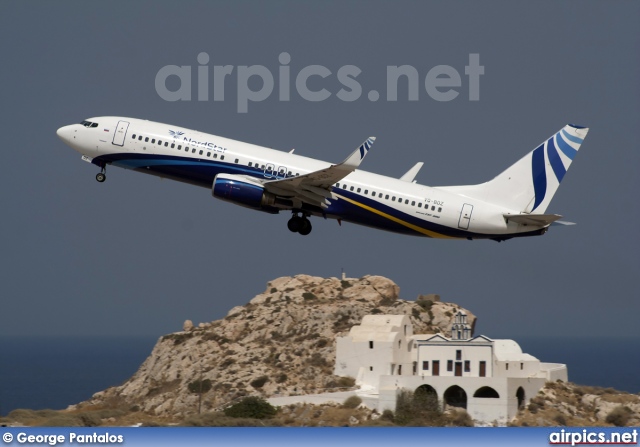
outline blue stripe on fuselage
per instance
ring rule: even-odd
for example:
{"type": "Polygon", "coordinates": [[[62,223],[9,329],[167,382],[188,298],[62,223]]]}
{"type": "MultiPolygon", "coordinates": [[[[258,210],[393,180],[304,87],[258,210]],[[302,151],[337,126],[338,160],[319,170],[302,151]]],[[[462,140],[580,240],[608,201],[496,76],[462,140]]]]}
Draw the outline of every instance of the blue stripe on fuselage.
{"type": "MultiPolygon", "coordinates": [[[[97,157],[93,160],[93,164],[104,163],[109,163],[115,166],[159,176],[211,189],[215,175],[222,173],[244,175],[261,178],[266,178],[262,169],[222,161],[161,155],[126,153],[112,154],[97,157]]],[[[274,175],[267,178],[275,179],[274,175]]]]}
{"type": "MultiPolygon", "coordinates": [[[[220,173],[244,175],[262,179],[266,178],[262,169],[216,160],[199,159],[162,155],[127,153],[98,156],[91,161],[95,164],[108,163],[113,165],[175,180],[211,189],[215,176],[220,173]]],[[[336,192],[356,202],[375,209],[407,223],[433,232],[452,237],[482,239],[503,236],[509,237],[526,236],[530,234],[499,235],[475,233],[449,227],[425,220],[423,217],[398,210],[375,199],[352,192],[335,188],[336,192]]],[[[331,199],[327,210],[304,208],[311,210],[314,214],[335,216],[343,221],[403,234],[425,236],[413,229],[347,201],[331,199]]]]}

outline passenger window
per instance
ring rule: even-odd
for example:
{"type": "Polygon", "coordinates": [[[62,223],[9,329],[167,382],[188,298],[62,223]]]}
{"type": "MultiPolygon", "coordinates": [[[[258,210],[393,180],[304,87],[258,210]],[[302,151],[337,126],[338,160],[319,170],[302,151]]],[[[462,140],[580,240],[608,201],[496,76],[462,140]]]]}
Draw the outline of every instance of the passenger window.
{"type": "Polygon", "coordinates": [[[350,188],[350,191],[354,191],[354,187],[352,185],[350,188]]]}
{"type": "Polygon", "coordinates": [[[157,140],[153,139],[152,138],[152,142],[151,140],[152,144],[155,144],[155,141],[157,140]]]}
{"type": "Polygon", "coordinates": [[[336,187],[339,188],[340,188],[340,184],[338,183],[336,183],[336,187]]]}
{"type": "Polygon", "coordinates": [[[431,209],[433,211],[435,211],[435,206],[432,206],[431,209]]]}
{"type": "Polygon", "coordinates": [[[292,175],[292,171],[288,171],[287,175],[290,176],[292,175]]]}
{"type": "Polygon", "coordinates": [[[394,195],[392,198],[392,201],[395,201],[396,199],[396,198],[394,195]]]}
{"type": "Polygon", "coordinates": [[[141,141],[143,137],[141,135],[140,137],[139,135],[138,140],[141,141]]]}
{"type": "Polygon", "coordinates": [[[203,150],[200,150],[199,153],[199,155],[203,155],[203,150]]]}
{"type": "Polygon", "coordinates": [[[422,203],[418,203],[418,207],[421,208],[422,207],[422,203]]]}
{"type": "Polygon", "coordinates": [[[194,147],[192,150],[192,153],[195,153],[196,151],[196,150],[194,147]]]}
{"type": "Polygon", "coordinates": [[[376,194],[373,190],[372,193],[371,193],[373,197],[376,197],[376,194]]]}
{"type": "Polygon", "coordinates": [[[235,161],[236,165],[239,161],[239,159],[236,158],[235,161]]]}
{"type": "Polygon", "coordinates": [[[221,155],[220,159],[223,160],[224,160],[224,155],[221,155]]]}
{"type": "Polygon", "coordinates": [[[133,134],[132,137],[132,139],[135,139],[136,138],[136,134],[133,134]]]}
{"type": "Polygon", "coordinates": [[[389,199],[389,195],[387,194],[385,197],[385,199],[389,200],[387,199],[389,199]]]}
{"type": "Polygon", "coordinates": [[[178,145],[178,150],[181,150],[182,148],[182,146],[180,145],[178,145]]]}
{"type": "Polygon", "coordinates": [[[364,192],[365,195],[368,195],[368,190],[365,189],[364,192]]]}
{"type": "Polygon", "coordinates": [[[360,193],[361,192],[361,188],[357,188],[357,192],[360,193]]]}
{"type": "Polygon", "coordinates": [[[165,147],[168,147],[168,142],[166,142],[164,143],[165,147]]]}
{"type": "Polygon", "coordinates": [[[442,210],[442,209],[440,206],[438,209],[438,212],[441,212],[442,210]]]}
{"type": "Polygon", "coordinates": [[[175,148],[175,144],[173,142],[171,145],[171,148],[175,148]]]}
{"type": "Polygon", "coordinates": [[[408,204],[409,202],[409,200],[407,199],[405,199],[405,204],[408,204]]]}
{"type": "Polygon", "coordinates": [[[160,140],[158,140],[158,145],[162,146],[160,145],[162,145],[162,141],[160,140]]]}
{"type": "Polygon", "coordinates": [[[217,154],[215,152],[213,156],[214,159],[217,158],[217,154]]]}
{"type": "Polygon", "coordinates": [[[210,157],[211,155],[211,153],[209,152],[207,152],[207,157],[210,157]]]}
{"type": "Polygon", "coordinates": [[[145,142],[149,142],[149,137],[145,137],[145,142]]]}
{"type": "Polygon", "coordinates": [[[248,165],[248,167],[252,167],[252,162],[249,162],[248,165]]]}
{"type": "Polygon", "coordinates": [[[415,206],[415,201],[412,201],[411,204],[411,206],[415,206]]]}

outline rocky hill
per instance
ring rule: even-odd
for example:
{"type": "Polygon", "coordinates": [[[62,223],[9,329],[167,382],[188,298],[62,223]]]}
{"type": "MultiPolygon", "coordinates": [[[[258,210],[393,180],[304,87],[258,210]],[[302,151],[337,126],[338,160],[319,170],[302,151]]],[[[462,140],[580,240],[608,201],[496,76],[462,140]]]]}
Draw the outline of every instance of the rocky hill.
{"type": "Polygon", "coordinates": [[[521,426],[640,426],[640,395],[621,392],[614,389],[579,385],[561,382],[548,382],[530,402],[528,406],[519,412],[512,425],[521,426]]]}
{"type": "MultiPolygon", "coordinates": [[[[405,314],[410,316],[416,333],[448,332],[454,313],[461,308],[455,304],[440,302],[437,295],[420,296],[415,302],[399,299],[399,287],[389,279],[378,276],[368,276],[358,279],[325,278],[298,275],[293,277],[282,277],[268,283],[265,291],[255,297],[246,305],[233,308],[223,319],[194,326],[191,321],[186,321],[182,331],[166,335],[159,339],[152,352],[133,377],[122,385],[97,393],[89,401],[73,406],[72,411],[102,407],[127,406],[148,414],[163,417],[181,417],[198,411],[200,393],[202,411],[209,411],[246,395],[259,395],[265,397],[327,392],[353,386],[353,379],[332,376],[335,360],[335,338],[360,322],[363,316],[369,314],[405,314]]],[[[465,309],[471,324],[475,324],[475,316],[465,309]]]]}

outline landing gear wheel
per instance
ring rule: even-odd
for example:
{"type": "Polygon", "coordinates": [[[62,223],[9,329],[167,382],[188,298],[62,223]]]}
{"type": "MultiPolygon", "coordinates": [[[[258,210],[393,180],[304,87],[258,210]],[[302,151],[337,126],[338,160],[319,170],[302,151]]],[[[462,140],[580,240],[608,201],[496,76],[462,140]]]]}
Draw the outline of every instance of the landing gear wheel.
{"type": "Polygon", "coordinates": [[[96,175],[96,180],[101,183],[105,181],[106,180],[106,176],[105,174],[101,172],[96,175]]]}
{"type": "Polygon", "coordinates": [[[296,215],[293,215],[287,224],[288,229],[292,232],[298,232],[303,226],[303,222],[304,220],[300,217],[296,215]]]}
{"type": "Polygon", "coordinates": [[[311,223],[308,219],[304,218],[302,227],[298,230],[298,233],[304,236],[305,236],[311,233],[312,227],[311,223]]]}

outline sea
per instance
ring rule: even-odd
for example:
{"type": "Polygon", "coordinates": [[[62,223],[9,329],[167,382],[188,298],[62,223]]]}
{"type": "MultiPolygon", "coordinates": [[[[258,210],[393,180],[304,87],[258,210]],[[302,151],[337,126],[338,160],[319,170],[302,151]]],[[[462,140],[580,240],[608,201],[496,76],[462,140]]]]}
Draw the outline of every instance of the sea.
{"type": "MultiPolygon", "coordinates": [[[[95,393],[112,386],[120,385],[133,375],[152,350],[158,337],[86,337],[8,338],[0,338],[0,416],[4,416],[14,409],[61,409],[88,399],[95,393]]],[[[569,381],[580,384],[612,388],[633,393],[640,393],[640,338],[556,338],[522,337],[516,339],[523,351],[532,355],[544,362],[568,364],[569,381]]]]}

